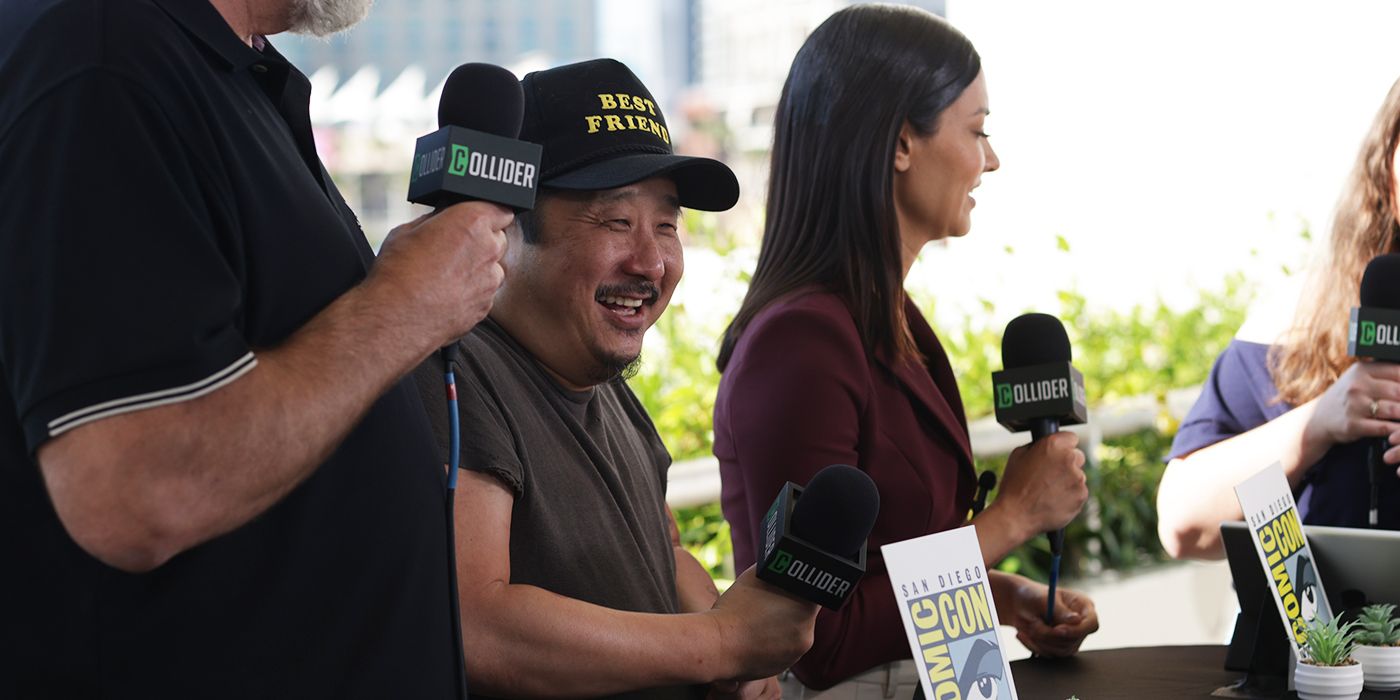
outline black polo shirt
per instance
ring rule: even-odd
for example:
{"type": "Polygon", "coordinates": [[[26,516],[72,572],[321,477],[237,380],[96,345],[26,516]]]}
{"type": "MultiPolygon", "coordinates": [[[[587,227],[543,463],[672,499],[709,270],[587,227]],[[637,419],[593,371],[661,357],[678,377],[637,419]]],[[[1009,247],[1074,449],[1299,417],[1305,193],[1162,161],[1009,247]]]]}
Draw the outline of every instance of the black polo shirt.
{"type": "Polygon", "coordinates": [[[47,497],[33,454],[43,442],[85,422],[215,392],[255,366],[259,349],[276,346],[366,274],[373,253],[316,155],[308,116],[309,82],[270,47],[260,52],[243,44],[205,0],[10,0],[0,4],[0,632],[0,697],[281,698],[324,697],[452,697],[457,693],[460,663],[453,644],[445,485],[421,403],[409,384],[401,383],[380,399],[324,465],[279,504],[232,533],[191,549],[149,574],[131,575],[107,567],[80,550],[66,534],[47,497]]]}

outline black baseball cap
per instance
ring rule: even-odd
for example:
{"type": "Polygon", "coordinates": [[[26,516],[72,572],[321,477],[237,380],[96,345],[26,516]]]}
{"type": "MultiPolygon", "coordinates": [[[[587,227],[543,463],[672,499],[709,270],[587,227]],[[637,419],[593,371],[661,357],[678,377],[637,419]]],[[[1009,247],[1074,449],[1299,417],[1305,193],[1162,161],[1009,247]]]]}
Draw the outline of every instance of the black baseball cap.
{"type": "Polygon", "coordinates": [[[675,182],[681,206],[706,211],[726,211],[738,201],[739,187],[734,173],[724,163],[708,158],[675,155],[662,111],[645,86],[625,65],[613,59],[596,59],[530,73],[521,81],[526,101],[520,139],[543,145],[540,179],[541,186],[570,190],[607,190],[625,186],[656,176],[667,176],[675,182]]]}

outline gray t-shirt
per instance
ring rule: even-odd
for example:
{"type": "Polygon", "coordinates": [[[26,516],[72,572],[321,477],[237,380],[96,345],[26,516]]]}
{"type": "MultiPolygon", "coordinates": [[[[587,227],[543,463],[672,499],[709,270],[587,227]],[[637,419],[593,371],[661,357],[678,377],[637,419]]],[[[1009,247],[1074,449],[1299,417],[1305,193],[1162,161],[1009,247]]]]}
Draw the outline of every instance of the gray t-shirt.
{"type": "MultiPolygon", "coordinates": [[[[676,614],[675,565],[665,505],[666,472],[672,460],[640,402],[621,378],[580,393],[561,388],[525,349],[489,318],[451,349],[456,364],[461,432],[461,468],[495,475],[514,493],[510,539],[511,583],[536,586],[572,598],[619,610],[676,614]]],[[[443,455],[448,444],[447,415],[440,363],[434,360],[417,377],[443,455]]],[[[621,697],[672,698],[697,697],[697,688],[670,688],[630,694],[621,697]]]]}

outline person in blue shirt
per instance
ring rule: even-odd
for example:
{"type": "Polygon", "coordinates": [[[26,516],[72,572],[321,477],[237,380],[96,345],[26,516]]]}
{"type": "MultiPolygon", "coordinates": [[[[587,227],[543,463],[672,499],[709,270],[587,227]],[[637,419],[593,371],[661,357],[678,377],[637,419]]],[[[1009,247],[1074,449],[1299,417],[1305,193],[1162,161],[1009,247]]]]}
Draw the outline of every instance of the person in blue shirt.
{"type": "MultiPolygon", "coordinates": [[[[1388,438],[1391,446],[1382,457],[1393,468],[1400,459],[1400,364],[1356,360],[1346,353],[1349,310],[1357,304],[1361,274],[1372,257],[1400,250],[1395,164],[1400,134],[1400,81],[1396,81],[1375,118],[1336,208],[1328,253],[1296,294],[1268,294],[1251,310],[1244,325],[1216,361],[1200,395],[1175,437],[1158,493],[1159,536],[1168,554],[1180,558],[1222,558],[1219,523],[1243,518],[1233,487],[1271,464],[1281,463],[1305,523],[1366,528],[1370,508],[1369,438],[1388,438]]],[[[1400,478],[1388,468],[1379,479],[1379,527],[1400,531],[1400,478]]]]}

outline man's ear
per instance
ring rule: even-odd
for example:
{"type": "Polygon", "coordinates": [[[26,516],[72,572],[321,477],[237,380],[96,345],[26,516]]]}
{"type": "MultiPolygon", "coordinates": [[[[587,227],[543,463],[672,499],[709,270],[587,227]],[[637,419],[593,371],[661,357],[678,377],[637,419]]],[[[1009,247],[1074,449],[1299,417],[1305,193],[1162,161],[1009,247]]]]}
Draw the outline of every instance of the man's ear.
{"type": "Polygon", "coordinates": [[[509,278],[510,271],[521,254],[524,247],[523,234],[519,216],[518,215],[505,230],[506,248],[500,260],[500,264],[505,272],[505,277],[509,278]]]}

